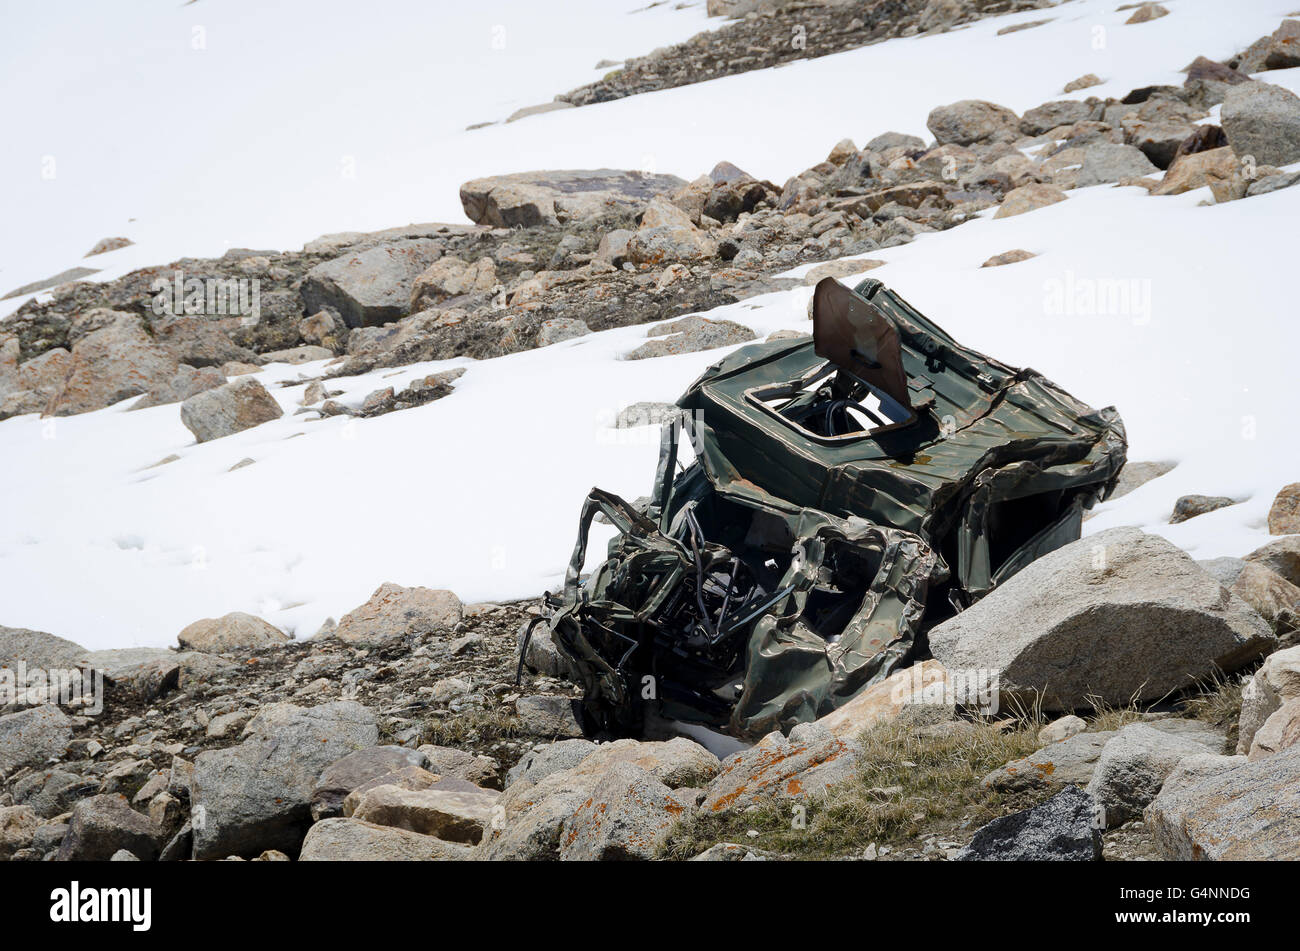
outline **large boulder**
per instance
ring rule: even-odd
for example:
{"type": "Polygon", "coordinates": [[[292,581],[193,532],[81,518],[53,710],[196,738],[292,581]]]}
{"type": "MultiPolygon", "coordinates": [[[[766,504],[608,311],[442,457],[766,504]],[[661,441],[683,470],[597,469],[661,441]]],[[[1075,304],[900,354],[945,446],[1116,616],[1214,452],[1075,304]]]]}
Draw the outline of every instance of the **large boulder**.
{"type": "Polygon", "coordinates": [[[1230,590],[1259,613],[1270,626],[1279,639],[1289,638],[1300,626],[1300,588],[1258,562],[1245,562],[1230,586],[1230,590]]]}
{"type": "Polygon", "coordinates": [[[157,345],[145,330],[139,317],[124,312],[100,311],[95,322],[84,325],[96,327],[73,344],[65,378],[50,402],[46,413],[55,416],[65,416],[103,408],[124,399],[167,386],[176,374],[179,364],[173,354],[157,345]]]}
{"type": "Polygon", "coordinates": [[[711,259],[717,254],[717,242],[705,232],[695,226],[688,214],[665,198],[653,198],[643,217],[641,227],[628,239],[626,258],[633,263],[660,266],[677,262],[690,262],[711,259]]]}
{"type": "Polygon", "coordinates": [[[980,100],[962,100],[948,105],[937,107],[928,114],[926,125],[940,144],[968,145],[996,138],[1010,141],[1019,135],[1019,120],[1015,112],[1003,106],[980,100]]]}
{"type": "Polygon", "coordinates": [[[405,789],[396,785],[377,786],[364,793],[352,814],[353,818],[381,825],[405,829],[449,841],[476,845],[493,819],[495,807],[501,793],[483,789],[463,780],[442,779],[425,789],[405,789]]]}
{"type": "Polygon", "coordinates": [[[548,776],[574,768],[599,747],[591,741],[579,738],[558,741],[527,752],[507,774],[507,787],[520,780],[535,785],[548,776]]]}
{"type": "Polygon", "coordinates": [[[951,717],[952,701],[951,680],[947,670],[938,661],[928,659],[913,667],[898,671],[863,691],[846,704],[815,722],[837,736],[853,739],[875,725],[900,719],[927,719],[937,710],[944,710],[951,717]]]}
{"type": "Polygon", "coordinates": [[[1300,744],[1270,756],[1232,767],[1198,781],[1169,781],[1145,812],[1146,825],[1165,858],[1177,860],[1300,860],[1300,744]]]}
{"type": "Polygon", "coordinates": [[[1300,586],[1300,536],[1280,538],[1265,545],[1246,556],[1245,561],[1260,564],[1272,571],[1293,585],[1300,586]]]}
{"type": "Polygon", "coordinates": [[[1093,106],[1086,102],[1077,100],[1061,100],[1047,103],[1027,110],[1020,119],[1018,127],[1021,133],[1027,136],[1038,136],[1062,126],[1070,126],[1093,117],[1093,106]]]}
{"type": "Polygon", "coordinates": [[[303,279],[301,294],[307,313],[315,313],[327,307],[342,317],[348,327],[376,326],[399,319],[408,313],[414,282],[441,256],[441,244],[433,239],[418,238],[384,244],[357,252],[346,254],[312,268],[303,279]]]}
{"type": "Polygon", "coordinates": [[[348,818],[328,818],[311,826],[302,844],[299,861],[364,861],[371,862],[456,860],[465,858],[469,852],[465,847],[442,841],[434,837],[348,818]]]}
{"type": "Polygon", "coordinates": [[[970,844],[955,856],[957,861],[1099,861],[1102,855],[1102,838],[1095,819],[1096,804],[1092,797],[1074,786],[1067,786],[1048,801],[1030,809],[996,819],[977,831],[970,844]]]}
{"type": "Polygon", "coordinates": [[[1300,481],[1285,486],[1279,491],[1271,505],[1268,515],[1268,523],[1269,533],[1273,535],[1300,534],[1300,481]]]}
{"type": "Polygon", "coordinates": [[[1237,754],[1246,754],[1251,750],[1255,734],[1283,704],[1300,697],[1300,645],[1272,653],[1260,668],[1242,687],[1242,703],[1238,726],[1238,744],[1236,750],[1237,754]]]}
{"type": "Polygon", "coordinates": [[[464,608],[455,594],[446,590],[417,587],[407,588],[387,581],[377,589],[366,603],[343,616],[332,636],[351,643],[377,643],[412,635],[452,629],[461,619],[464,608]]]}
{"type": "Polygon", "coordinates": [[[1253,156],[1256,165],[1280,166],[1300,161],[1300,98],[1284,87],[1256,81],[1231,87],[1226,94],[1221,110],[1221,124],[1231,147],[1238,157],[1253,156]]]}
{"type": "Polygon", "coordinates": [[[21,662],[32,668],[52,669],[73,667],[86,653],[86,649],[69,640],[44,632],[20,628],[13,628],[0,625],[0,668],[14,668],[21,662]]]}
{"type": "Polygon", "coordinates": [[[1170,165],[1159,185],[1150,191],[1152,195],[1161,196],[1182,194],[1193,189],[1209,186],[1214,187],[1220,184],[1229,182],[1240,170],[1240,162],[1231,148],[1226,146],[1180,156],[1170,165]]]}
{"type": "Polygon", "coordinates": [[[1101,810],[1100,814],[1105,827],[1114,827],[1139,816],[1159,792],[1166,778],[1184,758],[1200,754],[1221,752],[1221,739],[1213,735],[1209,742],[1158,730],[1146,724],[1134,723],[1123,728],[1103,749],[1092,778],[1085,789],[1097,802],[1101,810]]]}
{"type": "Polygon", "coordinates": [[[33,772],[13,784],[12,793],[15,802],[30,807],[39,818],[48,819],[70,811],[78,800],[94,794],[99,788],[98,779],[87,778],[63,769],[51,769],[33,772]]]}
{"type": "Polygon", "coordinates": [[[241,612],[231,612],[219,618],[206,618],[191,623],[178,634],[178,643],[182,648],[202,652],[221,652],[278,645],[289,640],[287,635],[261,618],[241,612]]]}
{"type": "Polygon", "coordinates": [[[284,414],[277,402],[256,378],[244,376],[218,387],[204,391],[185,400],[181,405],[181,420],[200,443],[227,436],[279,418],[284,414]]]}
{"type": "Polygon", "coordinates": [[[476,179],[461,185],[460,198],[466,214],[475,223],[504,227],[580,222],[612,212],[631,214],[655,196],[671,194],[686,183],[676,176],[608,169],[527,172],[476,179]]]}
{"type": "Polygon", "coordinates": [[[1251,742],[1248,759],[1253,762],[1288,748],[1300,741],[1300,697],[1285,700],[1278,709],[1273,712],[1254,734],[1251,742]]]}
{"type": "Polygon", "coordinates": [[[480,294],[492,291],[498,282],[493,259],[485,255],[470,263],[459,258],[447,256],[439,259],[417,277],[411,291],[410,312],[415,313],[440,304],[450,298],[476,293],[480,294]]]}
{"type": "Polygon", "coordinates": [[[675,798],[671,790],[646,770],[632,763],[618,763],[611,767],[596,785],[591,795],[564,824],[559,852],[561,860],[586,861],[613,860],[647,860],[652,858],[674,822],[687,811],[686,805],[675,798]]]}
{"type": "Polygon", "coordinates": [[[58,850],[57,858],[61,861],[106,861],[122,848],[141,860],[152,860],[158,856],[163,831],[152,819],[132,810],[124,796],[117,794],[94,795],[82,800],[73,808],[67,831],[58,850]]]}
{"type": "Polygon", "coordinates": [[[1217,671],[1232,671],[1261,656],[1277,642],[1267,624],[1249,606],[1227,591],[1184,552],[1163,538],[1133,528],[1116,528],[1076,541],[1033,562],[973,606],[934,628],[929,635],[930,651],[949,669],[998,670],[1004,704],[1041,702],[1043,710],[1072,710],[1099,702],[1116,704],[1155,699],[1185,688],[1217,671]]]}
{"type": "Polygon", "coordinates": [[[1086,147],[1084,160],[1076,181],[1076,187],[1082,188],[1100,184],[1117,182],[1124,178],[1139,177],[1158,172],[1157,168],[1140,149],[1132,145],[1098,143],[1086,147]]]}
{"type": "Polygon", "coordinates": [[[1047,745],[1029,756],[1010,762],[990,772],[982,781],[982,785],[1001,791],[1013,792],[1058,784],[1086,785],[1091,780],[1104,747],[1115,734],[1112,730],[1090,733],[1084,732],[1047,745]]]}
{"type": "Polygon", "coordinates": [[[225,857],[230,854],[255,855],[270,847],[295,854],[311,819],[311,799],[322,771],[349,753],[378,744],[378,729],[372,712],[353,701],[337,701],[308,709],[284,703],[264,707],[245,729],[243,743],[233,748],[203,752],[195,759],[191,789],[194,859],[225,857]]]}
{"type": "Polygon", "coordinates": [[[1023,214],[1064,200],[1068,197],[1061,188],[1053,184],[1045,183],[1030,183],[1014,189],[1007,193],[994,216],[996,218],[1004,218],[1023,214]]]}
{"type": "Polygon", "coordinates": [[[499,767],[496,761],[488,756],[474,754],[458,748],[433,745],[423,745],[416,752],[427,759],[426,768],[439,776],[459,779],[487,788],[500,788],[499,767]]]}
{"type": "Polygon", "coordinates": [[[48,759],[61,753],[72,739],[71,720],[57,705],[43,704],[17,713],[0,716],[0,774],[8,774],[20,766],[42,764],[48,759]]]}

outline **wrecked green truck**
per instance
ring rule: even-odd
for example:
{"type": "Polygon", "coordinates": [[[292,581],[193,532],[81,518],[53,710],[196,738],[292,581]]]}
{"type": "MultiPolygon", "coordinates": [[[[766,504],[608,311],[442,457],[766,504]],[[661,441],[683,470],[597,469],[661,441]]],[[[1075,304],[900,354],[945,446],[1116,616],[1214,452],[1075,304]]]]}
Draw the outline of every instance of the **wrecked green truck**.
{"type": "Polygon", "coordinates": [[[660,457],[651,498],[636,505],[596,488],[587,496],[563,591],[549,597],[550,611],[541,622],[585,689],[579,716],[590,735],[639,735],[647,713],[748,739],[824,716],[887,675],[926,656],[925,631],[988,593],[1031,561],[1079,537],[1083,512],[1111,492],[1125,460],[1127,438],[1115,409],[1092,410],[1031,369],[1015,369],[965,347],[879,281],[866,279],[852,289],[829,277],[816,285],[812,301],[813,335],[741,347],[708,369],[679,399],[677,416],[663,425],[660,457]],[[617,530],[602,564],[582,579],[591,522],[600,512],[617,530]],[[684,432],[695,459],[679,464],[684,432]]]}

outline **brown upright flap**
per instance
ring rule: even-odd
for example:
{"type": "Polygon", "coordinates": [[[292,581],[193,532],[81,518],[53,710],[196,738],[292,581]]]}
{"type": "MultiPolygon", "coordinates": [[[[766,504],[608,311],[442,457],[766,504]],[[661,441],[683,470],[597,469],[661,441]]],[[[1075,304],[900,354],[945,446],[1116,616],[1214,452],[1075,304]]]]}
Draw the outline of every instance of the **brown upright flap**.
{"type": "Polygon", "coordinates": [[[833,278],[827,277],[816,284],[813,300],[814,341],[816,354],[851,372],[884,392],[908,409],[912,408],[906,374],[902,365],[900,340],[894,323],[876,307],[833,278]]]}

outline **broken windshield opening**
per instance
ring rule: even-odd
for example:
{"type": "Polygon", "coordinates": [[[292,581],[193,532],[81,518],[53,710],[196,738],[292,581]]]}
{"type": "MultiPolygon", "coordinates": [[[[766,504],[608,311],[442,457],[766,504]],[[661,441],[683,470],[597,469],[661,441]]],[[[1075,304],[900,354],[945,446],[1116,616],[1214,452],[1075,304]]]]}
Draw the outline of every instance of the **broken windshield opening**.
{"type": "Polygon", "coordinates": [[[747,390],[745,395],[752,402],[805,434],[825,439],[866,436],[874,432],[912,422],[916,416],[887,393],[828,360],[820,366],[793,380],[747,390]]]}

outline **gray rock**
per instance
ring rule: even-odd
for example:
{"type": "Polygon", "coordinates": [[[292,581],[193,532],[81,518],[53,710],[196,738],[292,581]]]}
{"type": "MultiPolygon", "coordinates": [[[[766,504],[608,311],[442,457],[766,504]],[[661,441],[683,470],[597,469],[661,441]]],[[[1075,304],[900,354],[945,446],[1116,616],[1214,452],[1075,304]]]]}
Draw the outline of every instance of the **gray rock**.
{"type": "Polygon", "coordinates": [[[523,696],[516,701],[516,709],[522,730],[526,735],[548,737],[581,737],[583,732],[575,717],[572,700],[568,697],[556,696],[523,696]]]}
{"type": "Polygon", "coordinates": [[[1246,195],[1250,197],[1266,194],[1290,187],[1300,182],[1300,171],[1263,176],[1253,181],[1248,185],[1246,195]]]}
{"type": "Polygon", "coordinates": [[[401,828],[453,842],[477,844],[492,821],[500,793],[482,789],[462,780],[443,779],[424,789],[407,789],[393,785],[376,786],[362,796],[353,813],[353,818],[385,826],[401,828]]]}
{"type": "Polygon", "coordinates": [[[1116,735],[1113,731],[1077,734],[1062,741],[1051,743],[1029,756],[1011,762],[990,772],[982,781],[983,785],[1003,791],[1016,791],[1055,784],[1085,785],[1090,782],[1103,749],[1108,741],[1116,735]]]}
{"type": "Polygon", "coordinates": [[[471,180],[460,187],[460,198],[466,215],[476,223],[502,227],[578,222],[598,217],[615,208],[630,213],[657,195],[668,195],[686,183],[675,176],[609,169],[526,172],[471,180]]]}
{"type": "Polygon", "coordinates": [[[488,789],[499,788],[500,784],[498,763],[490,757],[476,754],[456,748],[433,745],[425,745],[418,748],[418,752],[428,759],[427,769],[440,776],[463,780],[488,789]]]}
{"type": "Polygon", "coordinates": [[[679,408],[672,403],[644,401],[635,403],[625,407],[619,411],[615,423],[615,428],[632,428],[642,426],[659,426],[680,412],[679,408]]]}
{"type": "Polygon", "coordinates": [[[1176,524],[1215,510],[1236,504],[1237,500],[1227,497],[1214,497],[1202,495],[1186,495],[1176,500],[1170,523],[1176,524]]]}
{"type": "Polygon", "coordinates": [[[595,253],[595,259],[607,262],[616,267],[621,267],[627,258],[628,243],[634,232],[628,229],[615,229],[602,236],[595,253]]]}
{"type": "Polygon", "coordinates": [[[1254,762],[1238,765],[1197,781],[1169,781],[1145,812],[1146,825],[1164,857],[1176,860],[1300,860],[1300,744],[1254,762]]]}
{"type": "Polygon", "coordinates": [[[1018,136],[1018,118],[1013,111],[1003,106],[980,100],[963,100],[944,106],[937,107],[928,114],[926,125],[941,145],[951,143],[966,145],[995,138],[1011,141],[1018,136]]]}
{"type": "Polygon", "coordinates": [[[124,796],[110,794],[95,796],[82,800],[74,807],[68,829],[60,845],[57,857],[58,861],[104,861],[123,848],[145,860],[153,860],[159,853],[161,830],[151,819],[132,810],[124,796]]]}
{"type": "Polygon", "coordinates": [[[531,634],[527,634],[530,621],[523,621],[518,629],[516,639],[516,651],[524,650],[524,666],[544,676],[571,678],[575,676],[575,670],[567,655],[562,654],[554,643],[549,627],[544,622],[533,625],[531,634]],[[528,642],[525,648],[525,636],[528,642]]]}
{"type": "Polygon", "coordinates": [[[349,793],[343,802],[342,815],[348,817],[353,815],[364,797],[369,791],[380,786],[395,786],[405,790],[419,790],[428,789],[442,780],[441,776],[423,768],[411,766],[407,766],[363,782],[349,793]]]}
{"type": "Polygon", "coordinates": [[[1205,746],[1193,740],[1152,729],[1148,724],[1136,723],[1125,727],[1104,747],[1087,790],[1100,805],[1105,827],[1114,827],[1141,815],[1142,811],[1158,794],[1165,779],[1183,758],[1208,752],[1205,746]]]}
{"type": "Polygon", "coordinates": [[[1280,538],[1265,545],[1246,556],[1247,561],[1260,564],[1294,585],[1300,586],[1300,535],[1280,538]]]}
{"type": "Polygon", "coordinates": [[[1124,178],[1145,176],[1159,171],[1142,151],[1132,145],[1097,143],[1086,147],[1083,163],[1076,180],[1076,187],[1082,188],[1105,183],[1117,182],[1124,178]]]}
{"type": "Polygon", "coordinates": [[[219,618],[207,618],[191,623],[178,634],[180,647],[200,652],[222,652],[279,645],[289,640],[288,636],[277,628],[260,618],[241,612],[232,612],[219,618]]]}
{"type": "Polygon", "coordinates": [[[597,749],[597,744],[585,739],[566,739],[528,752],[508,771],[506,783],[507,787],[521,780],[534,784],[553,774],[568,770],[578,765],[589,755],[597,749]]]}
{"type": "Polygon", "coordinates": [[[0,807],[0,861],[8,860],[18,851],[32,847],[39,824],[37,815],[31,807],[24,805],[0,807]]]}
{"type": "Polygon", "coordinates": [[[954,857],[959,861],[1100,861],[1102,854],[1101,835],[1094,821],[1095,802],[1091,796],[1073,786],[1067,786],[1048,801],[1036,807],[996,819],[976,832],[971,844],[954,857]]]}
{"type": "Polygon", "coordinates": [[[1136,462],[1128,462],[1121,471],[1120,476],[1109,498],[1113,499],[1121,497],[1150,481],[1167,473],[1175,467],[1175,463],[1158,461],[1140,461],[1136,462]]]}
{"type": "Polygon", "coordinates": [[[75,267],[58,273],[50,277],[32,282],[14,289],[3,295],[0,300],[5,300],[30,294],[82,279],[99,272],[99,268],[75,267]]]}
{"type": "Polygon", "coordinates": [[[7,627],[0,625],[0,668],[15,668],[20,662],[26,664],[28,668],[39,668],[47,670],[58,668],[71,668],[87,653],[86,649],[71,641],[48,633],[26,629],[7,627]]]}
{"type": "Polygon", "coordinates": [[[912,150],[924,150],[926,142],[917,136],[890,131],[880,134],[868,141],[864,147],[865,151],[882,152],[892,148],[902,148],[912,150]]]}
{"type": "Polygon", "coordinates": [[[689,861],[710,862],[755,861],[765,861],[763,857],[751,851],[741,844],[723,842],[715,844],[704,851],[692,857],[689,861]]]}
{"type": "Polygon", "coordinates": [[[564,822],[559,857],[566,861],[650,860],[675,821],[687,811],[685,805],[677,800],[670,789],[644,769],[631,763],[618,763],[611,767],[598,782],[590,797],[564,822]]]}
{"type": "Polygon", "coordinates": [[[636,360],[689,353],[748,342],[756,339],[754,332],[747,327],[731,321],[711,319],[697,316],[689,316],[651,328],[647,335],[652,340],[641,345],[627,355],[626,359],[636,360]]]}
{"type": "Polygon", "coordinates": [[[329,765],[320,774],[310,798],[310,811],[314,821],[343,815],[343,804],[348,794],[364,783],[408,766],[422,768],[429,767],[428,757],[423,753],[396,746],[378,746],[356,751],[329,765]]]}
{"type": "Polygon", "coordinates": [[[343,616],[332,636],[351,643],[379,643],[402,637],[449,629],[459,622],[463,615],[463,607],[459,599],[450,591],[416,587],[409,588],[391,583],[383,583],[365,604],[343,616]]]}
{"type": "Polygon", "coordinates": [[[1087,724],[1083,719],[1073,715],[1066,715],[1043,727],[1038,733],[1038,742],[1045,746],[1053,743],[1060,742],[1085,731],[1087,724]]]}
{"type": "Polygon", "coordinates": [[[398,861],[440,861],[463,859],[469,851],[464,847],[405,830],[381,826],[348,818],[328,818],[312,826],[305,837],[299,857],[299,861],[360,861],[375,862],[398,861]]]}
{"type": "Polygon", "coordinates": [[[72,738],[71,721],[57,705],[43,704],[20,712],[0,717],[0,774],[8,774],[20,766],[44,764],[49,758],[61,754],[72,738]]]}
{"type": "Polygon", "coordinates": [[[179,363],[171,353],[158,346],[144,329],[140,318],[132,314],[101,309],[82,316],[89,319],[84,326],[97,326],[73,343],[66,377],[45,410],[49,415],[66,416],[103,408],[122,400],[149,392],[155,388],[168,386],[177,373],[179,363]]]}
{"type": "Polygon", "coordinates": [[[348,327],[377,326],[399,319],[408,313],[412,289],[416,279],[441,255],[441,242],[424,238],[398,241],[347,254],[316,266],[304,276],[301,293],[307,313],[313,313],[328,307],[341,316],[348,327]]]}
{"type": "Polygon", "coordinates": [[[284,703],[264,707],[245,729],[245,741],[236,747],[202,753],[196,758],[190,787],[195,859],[218,858],[233,854],[250,856],[272,847],[294,854],[311,819],[311,799],[321,772],[349,753],[378,744],[378,729],[372,712],[352,701],[337,701],[308,709],[284,703]]]}
{"type": "Polygon", "coordinates": [[[1026,111],[1019,121],[1019,131],[1027,136],[1037,136],[1062,126],[1069,126],[1092,117],[1093,107],[1085,102],[1077,100],[1060,100],[1046,103],[1026,111]]]}
{"type": "Polygon", "coordinates": [[[1241,159],[1252,155],[1257,166],[1268,165],[1283,166],[1300,160],[1300,97],[1282,87],[1257,81],[1233,86],[1228,90],[1221,108],[1221,125],[1235,154],[1241,159]]]}
{"type": "Polygon", "coordinates": [[[536,347],[543,347],[567,340],[586,335],[592,332],[584,321],[574,318],[552,318],[542,322],[538,328],[536,338],[536,347]]]}
{"type": "Polygon", "coordinates": [[[283,410],[257,379],[250,377],[239,377],[233,381],[190,397],[181,404],[181,420],[200,443],[227,436],[279,418],[283,415],[283,410]]]}
{"type": "Polygon", "coordinates": [[[51,818],[70,811],[78,800],[94,794],[98,790],[99,782],[62,769],[51,769],[33,772],[13,784],[12,793],[15,803],[30,806],[39,818],[51,818]]]}
{"type": "Polygon", "coordinates": [[[1269,625],[1282,643],[1294,643],[1295,632],[1300,629],[1300,588],[1258,562],[1247,562],[1230,587],[1230,591],[1256,611],[1269,625]]]}
{"type": "Polygon", "coordinates": [[[36,850],[43,856],[58,849],[69,828],[67,822],[47,822],[39,825],[36,829],[31,842],[31,847],[36,850]]]}
{"type": "Polygon", "coordinates": [[[931,653],[949,669],[999,670],[1004,705],[1031,702],[1040,695],[1044,710],[1070,710],[1101,702],[1117,704],[1154,699],[1187,687],[1217,669],[1230,672],[1263,655],[1276,641],[1267,624],[1246,604],[1228,592],[1181,550],[1162,538],[1131,528],[1116,528],[1076,541],[1035,561],[976,604],[929,632],[931,653]]]}
{"type": "Polygon", "coordinates": [[[1230,557],[1221,557],[1213,559],[1200,560],[1196,563],[1222,585],[1230,588],[1240,574],[1246,563],[1243,559],[1230,557]]]}

